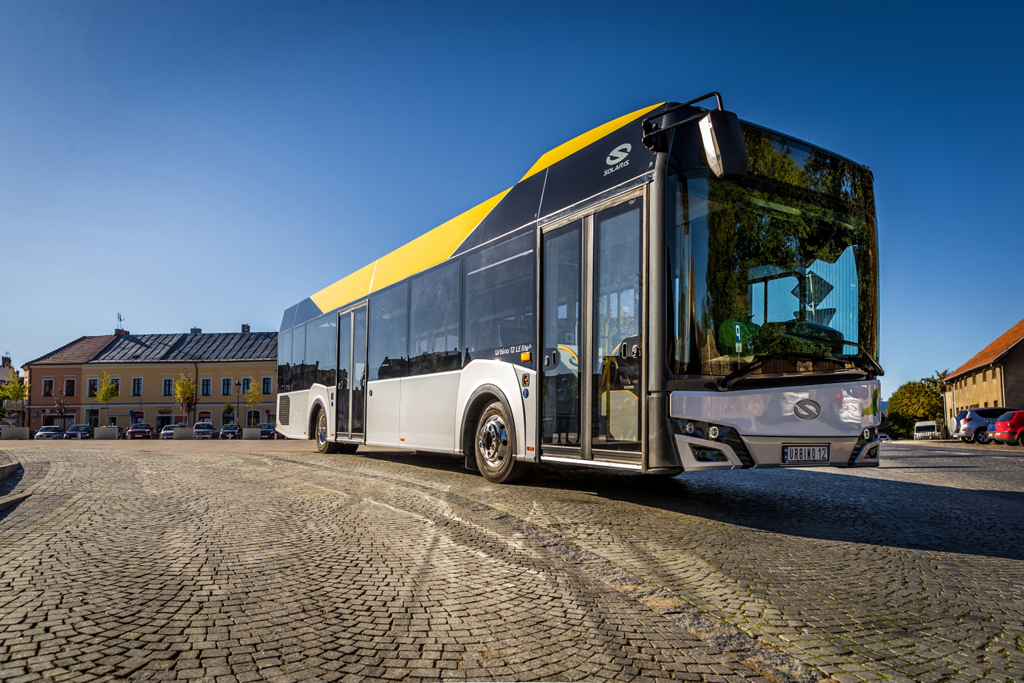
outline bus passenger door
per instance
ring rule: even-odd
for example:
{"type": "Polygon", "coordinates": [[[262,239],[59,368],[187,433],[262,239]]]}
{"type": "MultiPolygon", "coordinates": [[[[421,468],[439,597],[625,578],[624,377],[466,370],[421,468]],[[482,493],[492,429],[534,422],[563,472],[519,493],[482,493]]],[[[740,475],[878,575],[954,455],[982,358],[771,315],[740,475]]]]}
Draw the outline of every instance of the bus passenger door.
{"type": "Polygon", "coordinates": [[[640,466],[645,392],[643,377],[643,320],[644,198],[638,194],[570,223],[544,230],[541,238],[540,331],[540,430],[542,457],[553,459],[574,458],[640,466]]]}
{"type": "Polygon", "coordinates": [[[581,242],[583,222],[578,221],[545,233],[542,238],[541,351],[540,365],[541,377],[541,443],[544,453],[579,458],[582,454],[581,374],[582,294],[582,275],[581,242]]]}
{"type": "Polygon", "coordinates": [[[365,392],[367,378],[366,309],[365,304],[339,315],[338,362],[338,375],[336,397],[336,436],[340,439],[362,439],[364,431],[365,392]]]}
{"type": "Polygon", "coordinates": [[[351,342],[352,334],[352,317],[350,313],[344,313],[339,316],[338,331],[338,364],[337,387],[335,400],[336,404],[336,437],[345,439],[350,433],[351,374],[352,348],[351,342]]]}

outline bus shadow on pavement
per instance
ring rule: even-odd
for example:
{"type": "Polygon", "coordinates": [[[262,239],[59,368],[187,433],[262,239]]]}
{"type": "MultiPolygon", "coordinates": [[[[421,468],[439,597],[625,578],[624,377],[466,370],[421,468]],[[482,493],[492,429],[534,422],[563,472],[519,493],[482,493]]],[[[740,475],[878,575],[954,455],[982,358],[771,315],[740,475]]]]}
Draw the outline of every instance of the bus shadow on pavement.
{"type": "Polygon", "coordinates": [[[636,475],[597,491],[607,498],[759,530],[814,539],[1012,559],[1024,559],[1024,491],[972,490],[936,485],[847,476],[815,471],[768,470],[684,474],[652,485],[636,475]]]}
{"type": "MultiPolygon", "coordinates": [[[[685,473],[672,478],[652,477],[585,468],[559,469],[539,467],[513,488],[520,497],[534,490],[539,503],[551,503],[548,491],[585,492],[605,499],[785,535],[832,541],[858,543],[927,551],[956,553],[1018,560],[1024,558],[1024,492],[970,489],[851,476],[825,471],[776,469],[685,473]]],[[[447,454],[390,452],[360,454],[369,459],[408,464],[422,469],[462,474],[475,479],[481,475],[464,469],[462,458],[447,454]]]]}

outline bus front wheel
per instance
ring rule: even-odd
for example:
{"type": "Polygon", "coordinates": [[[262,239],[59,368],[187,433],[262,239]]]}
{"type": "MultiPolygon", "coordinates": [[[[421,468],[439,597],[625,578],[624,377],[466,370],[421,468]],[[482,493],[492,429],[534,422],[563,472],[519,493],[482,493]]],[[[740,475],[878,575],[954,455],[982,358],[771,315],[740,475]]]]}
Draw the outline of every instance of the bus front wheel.
{"type": "Polygon", "coordinates": [[[501,402],[493,401],[483,411],[478,419],[474,442],[476,464],[484,478],[493,483],[512,483],[520,479],[528,470],[528,463],[517,461],[514,456],[512,442],[512,435],[513,424],[507,415],[501,402]]]}

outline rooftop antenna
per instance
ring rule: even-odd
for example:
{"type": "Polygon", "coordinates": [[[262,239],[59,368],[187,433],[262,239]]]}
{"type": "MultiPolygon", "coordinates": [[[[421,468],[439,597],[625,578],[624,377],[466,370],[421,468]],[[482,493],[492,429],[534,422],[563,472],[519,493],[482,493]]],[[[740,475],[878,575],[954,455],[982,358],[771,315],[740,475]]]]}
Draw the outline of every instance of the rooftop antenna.
{"type": "Polygon", "coordinates": [[[124,319],[120,313],[118,311],[117,316],[117,328],[119,329],[123,329],[123,323],[124,319]]]}

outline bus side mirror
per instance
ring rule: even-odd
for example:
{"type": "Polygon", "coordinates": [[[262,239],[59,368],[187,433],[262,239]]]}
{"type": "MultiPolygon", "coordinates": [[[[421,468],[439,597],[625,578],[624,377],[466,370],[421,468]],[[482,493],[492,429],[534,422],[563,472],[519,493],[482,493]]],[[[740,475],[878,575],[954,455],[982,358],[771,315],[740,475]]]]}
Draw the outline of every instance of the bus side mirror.
{"type": "Polygon", "coordinates": [[[713,173],[718,177],[741,178],[746,176],[748,168],[748,158],[740,125],[737,116],[731,112],[719,109],[709,111],[697,121],[706,157],[713,173]]]}

